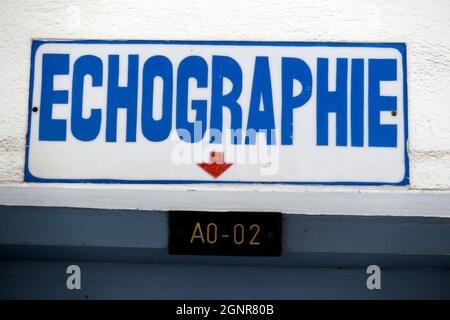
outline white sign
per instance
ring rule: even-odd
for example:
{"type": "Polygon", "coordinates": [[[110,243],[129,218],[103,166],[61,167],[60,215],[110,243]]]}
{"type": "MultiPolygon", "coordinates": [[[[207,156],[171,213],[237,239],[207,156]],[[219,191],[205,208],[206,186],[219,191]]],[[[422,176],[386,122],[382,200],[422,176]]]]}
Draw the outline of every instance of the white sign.
{"type": "Polygon", "coordinates": [[[30,108],[25,175],[25,180],[32,182],[167,183],[291,183],[379,185],[383,184],[408,185],[406,67],[406,48],[404,44],[340,43],[140,41],[86,41],[33,41],[30,89],[30,108]]]}

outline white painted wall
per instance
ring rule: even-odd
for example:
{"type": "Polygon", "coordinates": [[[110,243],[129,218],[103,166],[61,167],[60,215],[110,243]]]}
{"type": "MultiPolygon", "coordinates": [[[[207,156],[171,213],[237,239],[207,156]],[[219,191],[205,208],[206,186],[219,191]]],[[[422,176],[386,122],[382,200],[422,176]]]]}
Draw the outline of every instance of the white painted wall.
{"type": "Polygon", "coordinates": [[[410,176],[412,189],[450,189],[450,0],[445,0],[327,1],[323,0],[307,1],[256,1],[242,0],[211,1],[205,0],[175,1],[62,1],[1,0],[0,5],[0,183],[15,186],[22,184],[28,101],[30,46],[32,38],[146,39],[197,40],[326,41],[407,42],[408,66],[410,176]]]}

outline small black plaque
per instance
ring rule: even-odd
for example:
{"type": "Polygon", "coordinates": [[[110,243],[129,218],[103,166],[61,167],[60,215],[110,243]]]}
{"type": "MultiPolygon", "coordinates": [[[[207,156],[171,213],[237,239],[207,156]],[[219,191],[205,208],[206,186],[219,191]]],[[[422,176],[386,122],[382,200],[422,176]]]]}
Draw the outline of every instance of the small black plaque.
{"type": "Polygon", "coordinates": [[[204,212],[182,211],[173,211],[169,213],[169,254],[194,255],[217,255],[240,256],[281,256],[282,231],[281,213],[267,212],[256,213],[252,212],[204,212]]]}

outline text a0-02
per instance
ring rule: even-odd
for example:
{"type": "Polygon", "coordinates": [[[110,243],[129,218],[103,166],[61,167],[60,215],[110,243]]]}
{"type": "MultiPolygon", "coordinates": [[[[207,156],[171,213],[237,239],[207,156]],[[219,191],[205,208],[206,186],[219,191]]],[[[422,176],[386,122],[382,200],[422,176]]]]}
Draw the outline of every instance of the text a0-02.
{"type": "Polygon", "coordinates": [[[251,256],[280,256],[282,249],[282,218],[281,213],[275,212],[206,212],[184,211],[173,211],[169,213],[169,254],[194,255],[218,255],[251,256]]]}

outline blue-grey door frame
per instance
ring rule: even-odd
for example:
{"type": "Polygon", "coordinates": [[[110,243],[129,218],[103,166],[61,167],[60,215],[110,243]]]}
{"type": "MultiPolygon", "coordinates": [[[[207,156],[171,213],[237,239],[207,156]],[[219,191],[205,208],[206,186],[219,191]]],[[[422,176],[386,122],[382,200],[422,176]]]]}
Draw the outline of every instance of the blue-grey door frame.
{"type": "Polygon", "coordinates": [[[0,206],[0,298],[142,298],[165,299],[246,299],[369,298],[413,298],[450,299],[450,219],[433,217],[409,217],[283,214],[283,257],[237,257],[169,256],[167,252],[167,212],[154,211],[114,210],[72,208],[0,206]],[[382,290],[368,290],[366,286],[366,267],[374,263],[382,268],[382,290]],[[69,291],[66,287],[66,266],[76,264],[82,268],[82,289],[69,291]]]}

